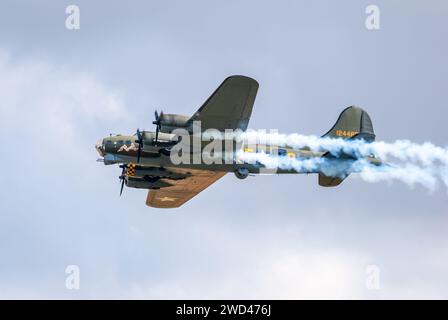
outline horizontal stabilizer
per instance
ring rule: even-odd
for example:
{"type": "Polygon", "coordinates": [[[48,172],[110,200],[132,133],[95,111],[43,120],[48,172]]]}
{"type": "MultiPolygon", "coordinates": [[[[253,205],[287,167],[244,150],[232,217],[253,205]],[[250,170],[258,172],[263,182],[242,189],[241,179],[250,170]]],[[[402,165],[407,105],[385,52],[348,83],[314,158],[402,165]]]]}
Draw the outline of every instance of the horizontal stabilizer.
{"type": "Polygon", "coordinates": [[[327,187],[333,187],[337,186],[343,182],[341,181],[345,180],[338,177],[330,177],[323,174],[319,174],[319,179],[318,181],[320,186],[327,187]]]}

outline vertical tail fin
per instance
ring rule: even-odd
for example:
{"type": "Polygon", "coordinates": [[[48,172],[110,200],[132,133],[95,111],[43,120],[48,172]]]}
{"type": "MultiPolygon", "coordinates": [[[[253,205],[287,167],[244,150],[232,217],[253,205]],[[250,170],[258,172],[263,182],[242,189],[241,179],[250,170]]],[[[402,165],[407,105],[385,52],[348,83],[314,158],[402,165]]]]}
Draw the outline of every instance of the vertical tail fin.
{"type": "MultiPolygon", "coordinates": [[[[363,139],[370,142],[375,140],[375,135],[371,119],[367,112],[360,108],[355,106],[351,106],[343,110],[335,124],[323,137],[350,139],[363,139]]],[[[346,177],[330,177],[320,173],[319,176],[319,186],[332,187],[339,185],[346,177]]],[[[323,156],[326,157],[332,157],[328,153],[323,156]]]]}
{"type": "Polygon", "coordinates": [[[352,139],[361,138],[367,141],[375,141],[375,135],[371,119],[367,112],[360,108],[355,106],[351,106],[343,110],[335,124],[323,137],[341,138],[348,139],[352,139]]]}

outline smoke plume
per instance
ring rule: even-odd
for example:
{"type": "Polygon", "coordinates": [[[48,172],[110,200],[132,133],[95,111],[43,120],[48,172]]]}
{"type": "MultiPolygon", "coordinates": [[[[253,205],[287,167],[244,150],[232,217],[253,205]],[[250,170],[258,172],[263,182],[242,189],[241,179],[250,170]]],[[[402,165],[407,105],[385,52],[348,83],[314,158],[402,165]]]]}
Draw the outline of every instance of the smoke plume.
{"type": "Polygon", "coordinates": [[[398,180],[412,186],[419,184],[432,191],[439,185],[445,185],[448,189],[448,148],[440,147],[428,142],[419,144],[406,140],[399,140],[389,143],[381,141],[377,142],[367,142],[361,139],[348,139],[311,136],[296,134],[283,134],[249,131],[241,134],[239,138],[250,144],[263,144],[280,147],[290,147],[296,149],[306,148],[314,152],[329,152],[330,157],[305,158],[284,156],[275,156],[262,152],[240,152],[238,156],[240,160],[250,163],[257,162],[270,169],[276,168],[301,172],[320,172],[328,176],[344,178],[351,173],[358,173],[361,178],[368,182],[374,182],[398,180]],[[380,158],[383,164],[375,165],[368,161],[368,157],[380,158]]]}

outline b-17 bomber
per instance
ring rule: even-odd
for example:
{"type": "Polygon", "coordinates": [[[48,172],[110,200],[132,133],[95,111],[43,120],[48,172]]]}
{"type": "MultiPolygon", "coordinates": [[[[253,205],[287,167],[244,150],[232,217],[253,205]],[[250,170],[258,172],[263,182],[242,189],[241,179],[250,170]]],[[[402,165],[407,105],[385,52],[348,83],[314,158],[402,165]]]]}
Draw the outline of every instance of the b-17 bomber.
{"type": "MultiPolygon", "coordinates": [[[[146,204],[151,207],[160,208],[174,208],[179,207],[229,172],[240,179],[266,172],[265,166],[257,161],[249,162],[238,157],[239,152],[250,153],[261,152],[272,155],[300,159],[335,158],[328,152],[311,150],[307,147],[295,148],[289,146],[279,147],[267,144],[248,145],[237,138],[239,133],[246,132],[259,86],[257,81],[251,78],[237,75],[226,78],[222,83],[192,116],[187,116],[155,112],[155,131],[137,130],[134,135],[110,135],[97,142],[95,148],[102,158],[98,159],[106,165],[118,164],[122,170],[120,175],[121,185],[120,196],[124,186],[148,190],[146,204]]],[[[375,135],[370,117],[362,108],[352,106],[345,109],[340,115],[335,124],[323,137],[351,140],[360,139],[370,142],[375,140],[375,135]]],[[[332,187],[339,185],[348,174],[344,176],[330,176],[319,170],[296,170],[278,167],[275,174],[308,173],[317,173],[319,186],[332,187]]],[[[379,159],[373,156],[364,159],[375,165],[380,163],[379,159]]],[[[350,161],[351,157],[342,153],[337,161],[350,161]]]]}

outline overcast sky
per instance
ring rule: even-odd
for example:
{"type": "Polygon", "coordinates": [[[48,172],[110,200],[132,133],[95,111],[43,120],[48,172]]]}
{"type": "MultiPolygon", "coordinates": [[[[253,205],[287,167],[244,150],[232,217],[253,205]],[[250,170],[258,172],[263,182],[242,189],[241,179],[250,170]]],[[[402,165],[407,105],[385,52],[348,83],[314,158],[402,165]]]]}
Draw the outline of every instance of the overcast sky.
{"type": "Polygon", "coordinates": [[[0,133],[3,139],[0,215],[0,298],[403,298],[448,298],[448,232],[447,191],[443,187],[431,193],[419,186],[412,189],[402,183],[367,183],[353,175],[337,188],[320,188],[315,175],[262,176],[239,180],[231,173],[179,209],[161,210],[145,206],[146,190],[126,189],[119,198],[119,168],[98,163],[94,143],[111,132],[127,134],[138,128],[152,130],[154,108],[190,116],[228,75],[241,74],[255,78],[261,84],[249,126],[254,129],[277,129],[284,133],[322,134],[332,126],[341,110],[350,105],[362,106],[371,116],[378,140],[410,139],[420,143],[427,141],[446,147],[448,55],[448,5],[446,1],[125,1],[29,1],[5,0],[0,3],[0,133]],[[65,7],[76,3],[81,11],[79,31],[65,29],[65,7]],[[375,3],[380,9],[380,31],[365,28],[366,6],[375,3]],[[66,289],[67,265],[78,265],[81,274],[79,291],[66,289]],[[370,264],[380,268],[379,291],[366,288],[366,269],[370,264]]]}

